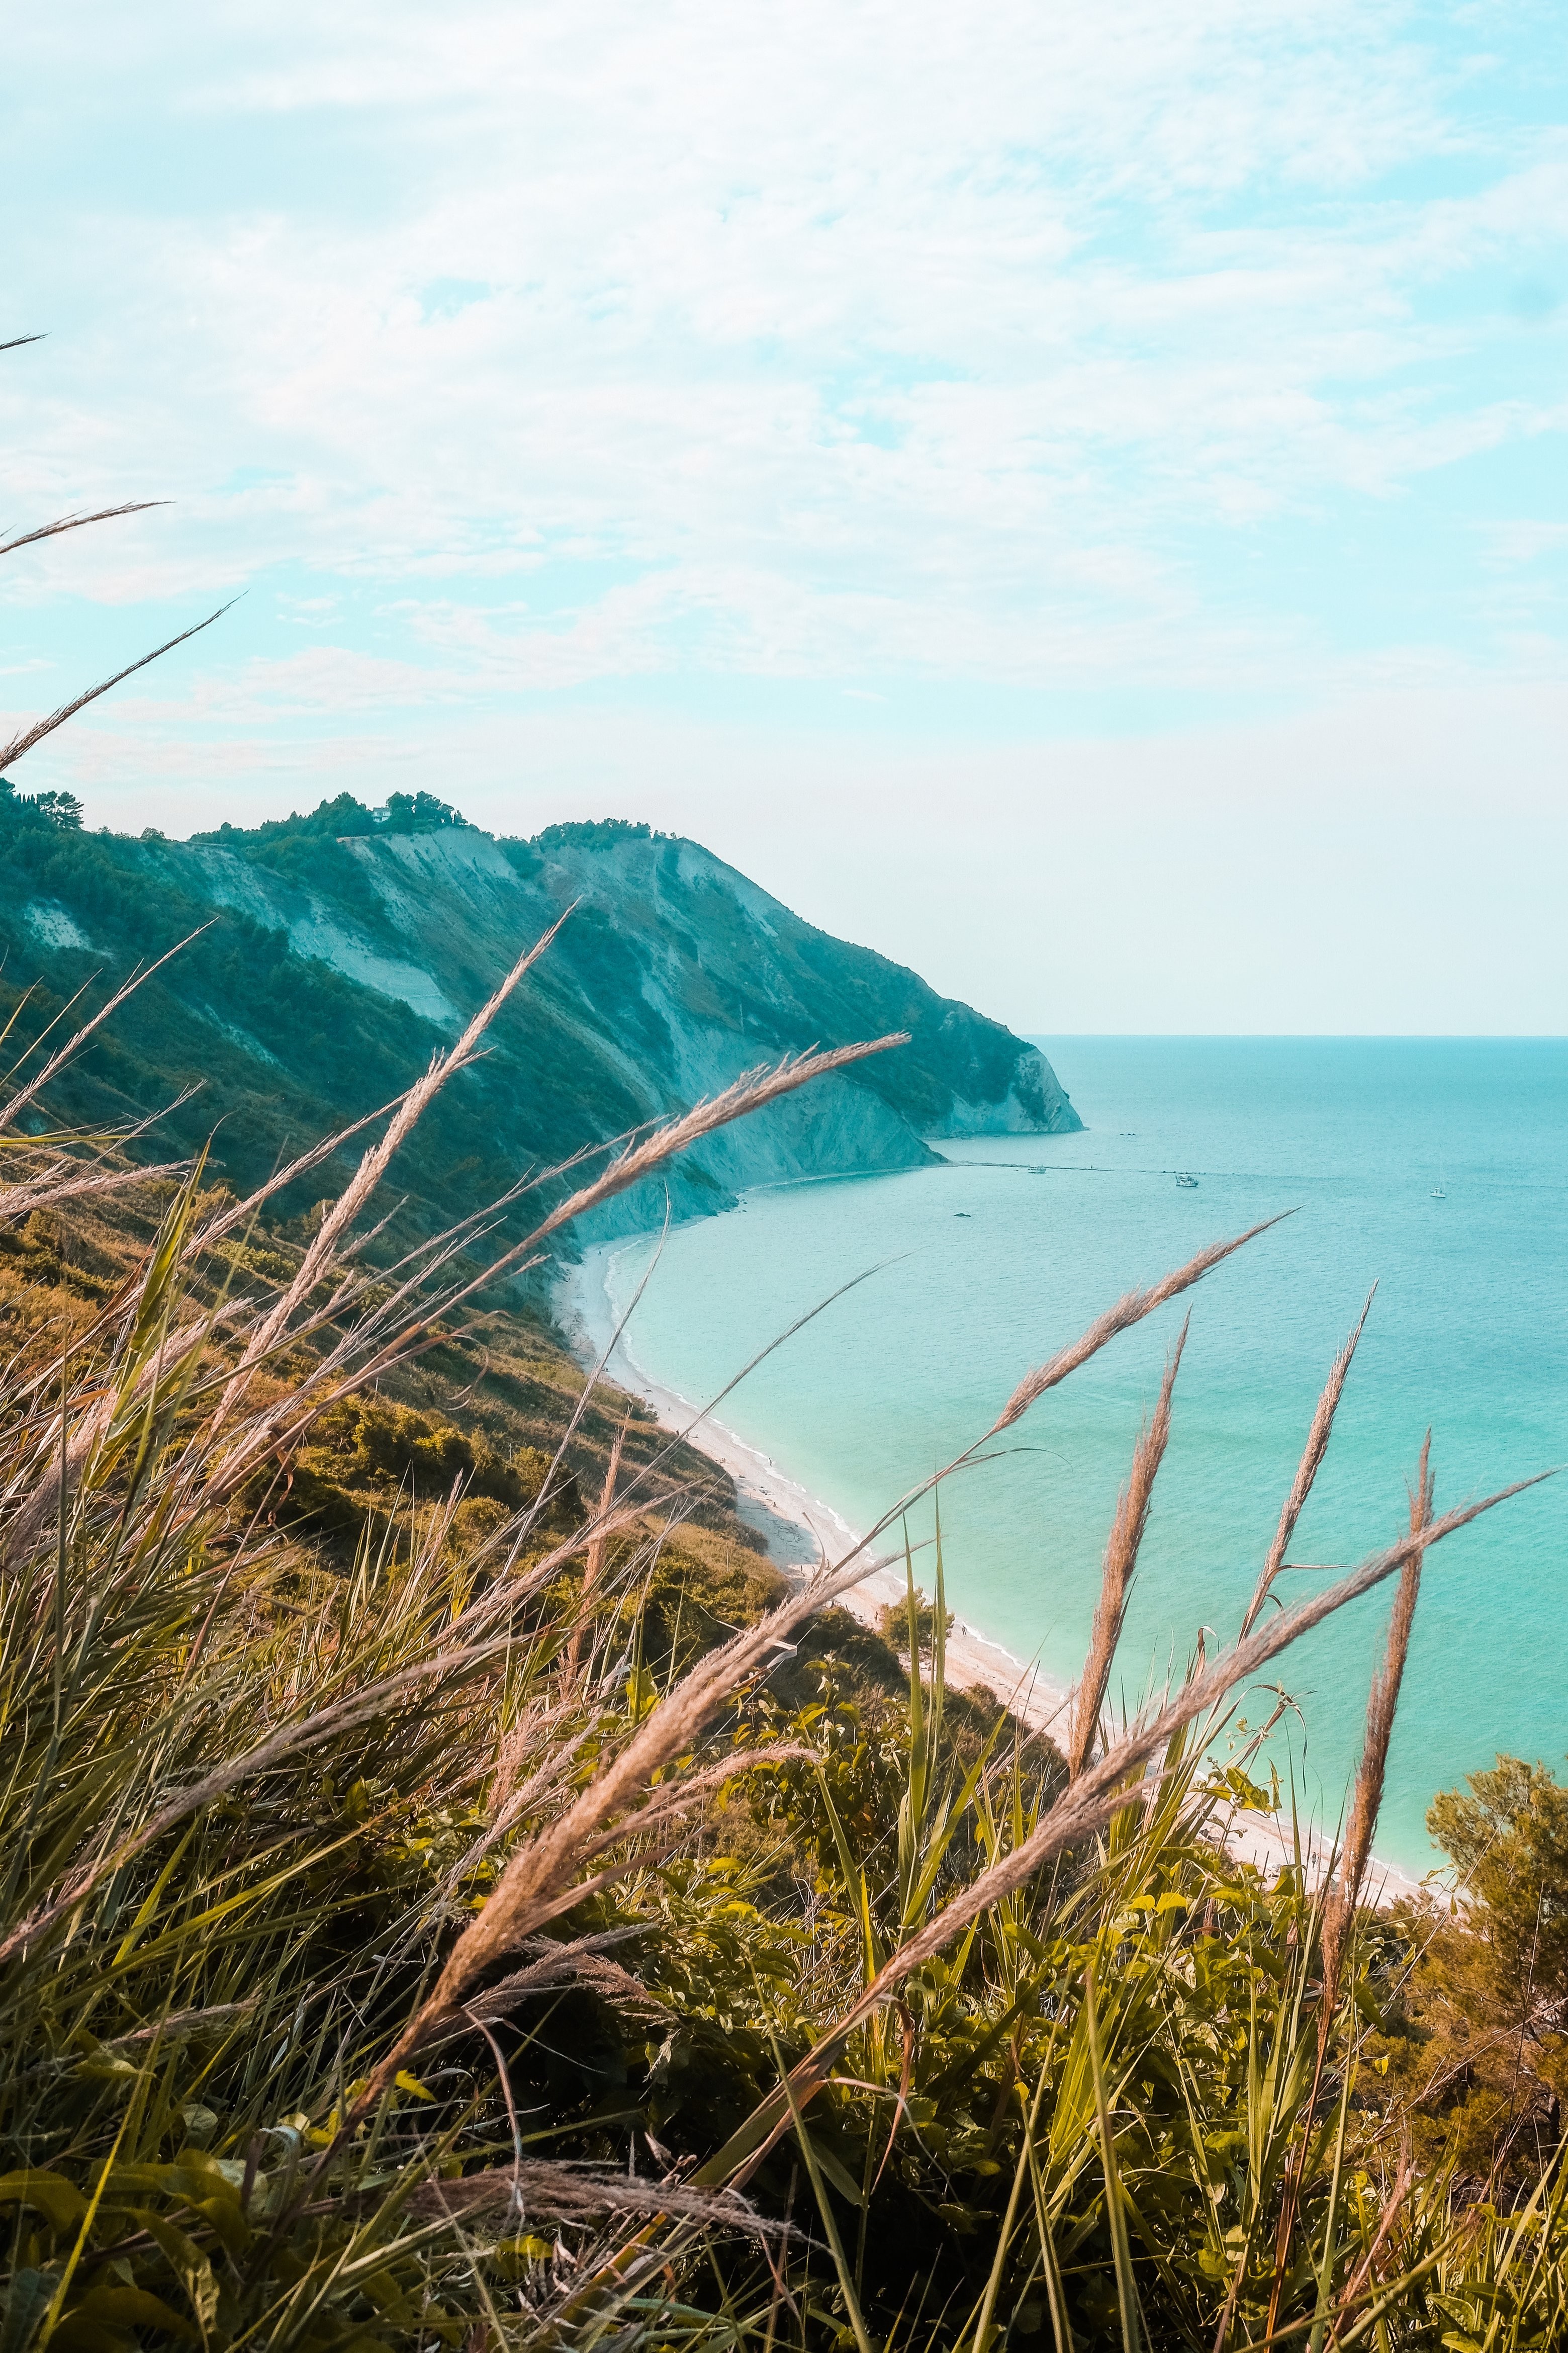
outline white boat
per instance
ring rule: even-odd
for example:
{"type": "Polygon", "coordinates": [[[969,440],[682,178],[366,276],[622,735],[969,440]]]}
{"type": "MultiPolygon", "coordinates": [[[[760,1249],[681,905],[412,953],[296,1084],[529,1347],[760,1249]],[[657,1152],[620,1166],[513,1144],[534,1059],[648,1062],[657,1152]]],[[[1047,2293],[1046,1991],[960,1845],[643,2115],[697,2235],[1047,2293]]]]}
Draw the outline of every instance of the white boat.
{"type": "Polygon", "coordinates": [[[1197,1189],[1199,1182],[1198,1178],[1189,1173],[1183,1172],[1176,1175],[1175,1181],[1178,1187],[1184,1189],[1197,1189]]]}
{"type": "Polygon", "coordinates": [[[1446,1200],[1446,1189],[1441,1183],[1431,1188],[1430,1198],[1436,1200],[1446,1200]]]}

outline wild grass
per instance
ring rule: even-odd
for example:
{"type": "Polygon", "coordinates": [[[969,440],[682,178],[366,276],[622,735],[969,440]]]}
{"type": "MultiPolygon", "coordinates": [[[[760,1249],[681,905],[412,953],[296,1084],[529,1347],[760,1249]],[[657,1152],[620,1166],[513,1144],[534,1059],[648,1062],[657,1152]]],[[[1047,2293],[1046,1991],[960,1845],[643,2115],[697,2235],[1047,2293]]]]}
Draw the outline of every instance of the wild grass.
{"type": "MultiPolygon", "coordinates": [[[[1117,1724],[1106,1706],[1178,1389],[1179,1338],[1118,1504],[1065,1755],[1004,1708],[948,1688],[941,1535],[932,1601],[910,1590],[894,1652],[834,1609],[907,1512],[1124,1333],[1216,1271],[1262,1225],[1125,1295],[1021,1380],[972,1446],[799,1591],[708,1573],[678,1447],[610,1441],[595,1502],[575,1478],[591,1390],[556,1414],[546,1455],[388,1403],[432,1357],[505,1318],[505,1288],[582,1216],[723,1124],[899,1039],[794,1058],[605,1153],[528,1176],[447,1231],[417,1236],[379,1208],[396,1156],[553,937],[545,934],[418,1081],[235,1200],[193,1163],[139,1164],[145,1129],[52,1128],[52,1100],[157,964],[24,1040],[16,1007],[0,1103],[0,1256],[12,1267],[0,1422],[0,2213],[7,2232],[0,2353],[129,2353],[142,2343],[219,2353],[395,2353],[505,2346],[909,2348],[1421,2346],[1488,2353],[1559,2344],[1568,2325],[1559,2077],[1568,2090],[1568,1792],[1510,1759],[1436,1812],[1469,1878],[1469,1911],[1371,1916],[1363,1892],[1426,1553],[1503,1496],[1437,1514],[1425,1451],[1400,1535],[1289,1610],[1278,1596],[1362,1330],[1334,1363],[1237,1640],[1117,1724]],[[1269,1881],[1228,1849],[1253,1755],[1215,1762],[1233,1698],[1304,1633],[1390,1580],[1397,1588],[1342,1851],[1327,1873],[1300,1853],[1269,1881]],[[370,1128],[357,1168],[300,1236],[279,1205],[370,1128]]],[[[4,768],[141,662],[9,743],[4,768]]],[[[39,796],[35,828],[80,819],[68,796],[39,796]]],[[[7,548],[134,510],[45,523],[7,548]]]]}
{"type": "MultiPolygon", "coordinates": [[[[870,1546],[701,1640],[651,1603],[687,1508],[667,1457],[611,1462],[593,1504],[567,1478],[570,1423],[524,1503],[474,1513],[468,1470],[435,1491],[410,1483],[345,1556],[290,1513],[290,1480],[322,1419],[408,1366],[567,1223],[711,1128],[892,1039],[788,1061],[626,1145],[488,1262],[486,1217],[376,1263],[374,1206],[399,1141],[531,960],[525,955],[453,1052],[388,1113],[348,1187],[302,1242],[267,1226],[271,1190],[215,1205],[199,1167],[139,1175],[107,1139],[13,1134],[14,1201],[62,1212],[85,1174],[139,1193],[152,1224],[90,1314],[20,1337],[0,1404],[0,2209],[10,2231],[4,2353],[481,2345],[945,2347],[1547,2346],[1563,2327],[1568,2258],[1556,2143],[1505,2185],[1411,2161],[1411,2110],[1386,2092],[1389,2042],[1425,1932],[1382,1924],[1361,1902],[1423,1561],[1501,1495],[1437,1513],[1424,1453],[1403,1528],[1289,1609],[1274,1590],[1329,1440],[1355,1339],[1334,1369],[1237,1639],[1117,1725],[1105,1704],[1177,1392],[1178,1341],[1118,1507],[1067,1757],[1005,1711],[948,1690],[942,1555],[925,1618],[910,1575],[905,1687],[867,1674],[891,1655],[830,1607],[879,1556],[870,1546]],[[1342,1857],[1326,1881],[1300,1856],[1268,1881],[1224,1842],[1251,1757],[1215,1762],[1233,1698],[1312,1627],[1391,1582],[1396,1599],[1342,1857]]],[[[1219,1269],[1247,1234],[1130,1293],[1015,1388],[963,1461],[1119,1335],[1219,1269]]],[[[8,1101],[37,1114],[45,1094],[18,1071],[8,1101]]]]}
{"type": "MultiPolygon", "coordinates": [[[[1374,1914],[1363,1897],[1426,1556],[1502,1495],[1438,1513],[1424,1450],[1402,1529],[1288,1610],[1279,1580],[1329,1445],[1366,1312],[1331,1371],[1237,1638],[1118,1724],[1107,1704],[1177,1395],[1178,1340],[1117,1508],[1065,1755],[1001,1706],[948,1687],[942,1555],[883,1643],[835,1608],[919,1495],[895,1496],[867,1544],[793,1592],[736,1569],[681,1451],[582,1392],[509,1454],[472,1398],[519,1275],[575,1219],[723,1124],[897,1039],[788,1060],[670,1122],[526,1177],[447,1231],[415,1237],[382,1207],[387,1179],[422,1115],[471,1061],[549,937],[527,950],[458,1041],[410,1089],[315,1144],[237,1201],[194,1163],[137,1160],[149,1131],[49,1125],[53,1096],[156,965],[28,1035],[0,1088],[0,2098],[1,2352],[422,2353],[439,2346],[837,2353],[1367,2346],[1521,2353],[1567,2338],[1568,1790],[1515,1758],[1436,1801],[1432,1821],[1464,1873],[1463,1898],[1374,1914]],[[1237,1810],[1258,1805],[1255,1740],[1225,1753],[1233,1699],[1310,1628],[1390,1582],[1395,1594],[1342,1848],[1326,1872],[1302,1852],[1266,1877],[1229,1841],[1237,1810]],[[355,1172],[301,1233],[282,1201],[369,1130],[355,1172]]],[[[931,1493],[1120,1335],[1213,1275],[1261,1226],[1127,1293],[1019,1382],[931,1493]]],[[[18,734],[4,768],[117,680],[18,734]]],[[[0,550],[135,512],[66,515],[0,550]]],[[[68,796],[40,796],[37,825],[75,822],[68,796]]]]}

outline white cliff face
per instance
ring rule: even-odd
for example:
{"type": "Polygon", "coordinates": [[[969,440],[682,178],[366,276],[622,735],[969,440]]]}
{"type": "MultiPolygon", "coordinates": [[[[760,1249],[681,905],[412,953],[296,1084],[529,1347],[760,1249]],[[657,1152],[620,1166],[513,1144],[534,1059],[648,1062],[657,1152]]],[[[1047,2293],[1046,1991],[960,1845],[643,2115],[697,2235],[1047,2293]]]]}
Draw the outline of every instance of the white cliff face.
{"type": "Polygon", "coordinates": [[[1048,1062],[1037,1049],[1029,1048],[1020,1065],[1021,1075],[997,1102],[972,1102],[954,1094],[949,1118],[941,1134],[952,1137],[1068,1132],[1079,1124],[1074,1113],[1070,1122],[1053,1123],[1050,1114],[1071,1107],[1048,1062]],[[1040,1115],[1043,1103],[1047,1116],[1040,1115]]]}
{"type": "Polygon", "coordinates": [[[89,949],[93,944],[63,905],[54,900],[37,898],[27,902],[22,911],[23,919],[33,935],[48,948],[89,949]]]}
{"type": "MultiPolygon", "coordinates": [[[[286,931],[295,954],[321,961],[360,985],[402,1002],[437,1026],[455,1026],[459,1015],[429,972],[419,964],[387,956],[321,893],[294,889],[232,850],[205,845],[182,856],[195,861],[212,903],[238,911],[267,929],[286,931]]],[[[416,908],[409,902],[409,917],[416,919],[416,908]]]]}

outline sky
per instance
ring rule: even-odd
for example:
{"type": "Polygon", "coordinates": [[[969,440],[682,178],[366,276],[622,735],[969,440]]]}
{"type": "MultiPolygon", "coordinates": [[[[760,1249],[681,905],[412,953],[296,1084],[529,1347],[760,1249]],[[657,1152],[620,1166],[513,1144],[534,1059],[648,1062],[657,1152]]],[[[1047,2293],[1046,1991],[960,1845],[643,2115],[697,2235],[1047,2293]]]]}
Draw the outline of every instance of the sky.
{"type": "Polygon", "coordinates": [[[224,618],[28,754],[16,785],[77,790],[91,824],[171,833],[423,786],[501,833],[609,814],[696,836],[825,928],[879,948],[1022,1031],[1568,1032],[1562,892],[1568,860],[1568,52],[1560,0],[1391,6],[1383,0],[1111,0],[956,8],[929,0],[510,0],[160,1],[151,11],[64,0],[11,26],[0,334],[47,337],[0,358],[5,519],[12,529],[126,499],[173,502],[5,560],[0,724],[31,719],[233,597],[224,618]]]}

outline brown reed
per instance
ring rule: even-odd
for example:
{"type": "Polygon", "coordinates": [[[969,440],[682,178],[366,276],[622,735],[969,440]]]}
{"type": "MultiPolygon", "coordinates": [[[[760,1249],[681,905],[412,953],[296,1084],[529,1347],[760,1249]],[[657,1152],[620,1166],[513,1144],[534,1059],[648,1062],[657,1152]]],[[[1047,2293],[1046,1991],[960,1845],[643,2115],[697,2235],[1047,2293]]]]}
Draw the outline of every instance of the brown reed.
{"type": "Polygon", "coordinates": [[[1378,1286],[1373,1283],[1360,1317],[1334,1365],[1321,1394],[1292,1485],[1284,1504],[1275,1535],[1239,1630],[1243,1636],[1249,1633],[1268,1598],[1285,1563],[1285,1555],[1326,1453],[1341,1397],[1378,1286]]]}
{"type": "MultiPolygon", "coordinates": [[[[1336,1873],[1326,1898],[1321,1936],[1322,1976],[1319,2039],[1326,2040],[1329,2021],[1337,2000],[1359,1901],[1370,1859],[1384,1786],[1387,1759],[1422,1576],[1423,1554],[1417,1549],[1405,1560],[1395,1592],[1383,1662],[1372,1679],[1362,1754],[1355,1780],[1349,1825],[1336,1873]]],[[[1409,1521],[1412,1536],[1419,1535],[1431,1523],[1434,1494],[1428,1431],[1423,1444],[1415,1483],[1410,1493],[1409,1521]]]]}
{"type": "Polygon", "coordinates": [[[247,1386],[255,1366],[266,1356],[329,1265],[337,1244],[381,1182],[395,1153],[446,1082],[473,1060],[484,1033],[529,969],[553,940],[573,910],[569,907],[532,946],[524,952],[469,1022],[450,1051],[436,1054],[423,1078],[403,1096],[382,1138],[363,1155],[354,1176],[322,1220],[290,1282],[256,1327],[214,1418],[216,1429],[247,1386]]]}
{"type": "Polygon", "coordinates": [[[1168,1442],[1173,1387],[1188,1334],[1190,1317],[1183,1327],[1168,1359],[1155,1411],[1139,1433],[1128,1482],[1120,1496],[1103,1560],[1101,1586],[1093,1618],[1089,1648],[1077,1692],[1068,1756],[1069,1778],[1076,1781],[1083,1771],[1097,1736],[1114,1657],[1119,1646],[1141,1546],[1146,1527],[1154,1483],[1168,1442]]]}
{"type": "Polygon", "coordinates": [[[1556,1474],[1549,1472],[1517,1482],[1411,1532],[1232,1648],[1191,1680],[1162,1708],[1143,1719],[1064,1792],[1019,1846],[978,1874],[940,1914],[897,1950],[856,2001],[791,2072],[788,2092],[779,2086],[694,2180],[743,2179],[791,2123],[791,2100],[798,2109],[821,2087],[848,2037],[897,1993],[904,1979],[987,1911],[1065,1852],[1096,1834],[1117,1810],[1136,1799],[1135,1775],[1189,1723],[1211,1713],[1232,1688],[1247,1680],[1311,1629],[1402,1569],[1406,1562],[1505,1501],[1556,1474]]]}
{"type": "Polygon", "coordinates": [[[0,773],[6,769],[40,741],[110,689],[212,625],[233,607],[234,598],[200,622],[186,629],[108,679],[75,698],[14,738],[0,750],[0,773]]]}
{"type": "Polygon", "coordinates": [[[1116,1336],[1191,1286],[1247,1243],[1297,1212],[1289,1209],[1263,1221],[1230,1240],[1211,1244],[1181,1267],[1150,1288],[1130,1292],[1101,1314],[1079,1338],[1020,1381],[986,1434],[990,1438],[1014,1425],[1043,1394],[1067,1378],[1116,1336]]]}

